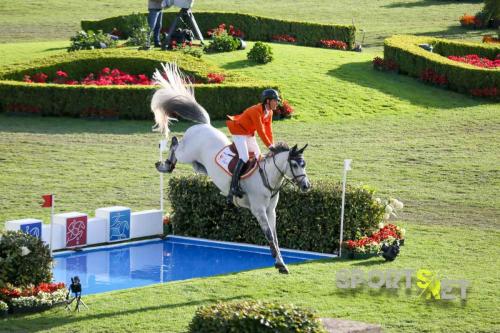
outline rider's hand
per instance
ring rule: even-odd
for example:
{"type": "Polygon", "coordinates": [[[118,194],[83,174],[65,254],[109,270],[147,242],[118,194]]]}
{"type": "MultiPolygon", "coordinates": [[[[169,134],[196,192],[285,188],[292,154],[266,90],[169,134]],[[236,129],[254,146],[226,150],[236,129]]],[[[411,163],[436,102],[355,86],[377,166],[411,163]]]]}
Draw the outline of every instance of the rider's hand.
{"type": "Polygon", "coordinates": [[[268,147],[269,149],[272,153],[277,153],[277,148],[273,145],[275,144],[272,144],[268,147]]]}

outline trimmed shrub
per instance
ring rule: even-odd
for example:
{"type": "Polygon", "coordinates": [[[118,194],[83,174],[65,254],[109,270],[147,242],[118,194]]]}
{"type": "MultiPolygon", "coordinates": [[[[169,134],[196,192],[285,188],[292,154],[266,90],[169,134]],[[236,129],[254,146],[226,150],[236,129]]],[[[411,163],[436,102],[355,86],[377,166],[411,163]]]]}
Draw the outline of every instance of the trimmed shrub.
{"type": "Polygon", "coordinates": [[[267,44],[260,42],[256,42],[250,51],[248,52],[247,57],[250,61],[263,64],[270,62],[273,60],[273,53],[271,48],[272,47],[267,44]]]}
{"type": "MultiPolygon", "coordinates": [[[[93,86],[27,83],[22,81],[24,76],[42,72],[54,76],[57,70],[65,71],[72,79],[82,79],[91,72],[98,73],[105,67],[116,68],[131,74],[145,74],[150,77],[155,69],[160,69],[163,62],[176,62],[185,73],[201,84],[195,84],[196,98],[209,112],[212,119],[224,119],[227,114],[239,113],[247,107],[256,103],[263,89],[271,88],[280,90],[276,85],[263,81],[258,81],[232,73],[227,73],[215,66],[208,64],[202,60],[177,52],[145,52],[116,49],[112,50],[99,50],[74,52],[34,61],[26,64],[8,66],[0,69],[0,111],[33,113],[48,116],[69,116],[74,117],[85,116],[92,110],[91,114],[112,113],[114,118],[133,119],[153,119],[149,104],[156,87],[149,86],[93,86]],[[221,84],[209,84],[208,73],[222,73],[226,80],[221,84]]],[[[47,81],[51,81],[55,78],[49,76],[47,81]]]]}
{"type": "MultiPolygon", "coordinates": [[[[171,178],[169,182],[169,198],[172,208],[171,222],[177,235],[191,236],[218,240],[250,243],[262,245],[268,244],[256,220],[247,209],[236,209],[228,207],[218,188],[207,177],[192,176],[171,178]]],[[[284,187],[280,193],[280,199],[276,210],[278,239],[279,237],[281,247],[327,253],[331,253],[338,248],[342,188],[340,184],[322,181],[317,181],[308,193],[302,193],[294,188],[284,187]]],[[[355,239],[357,230],[365,233],[375,228],[382,220],[385,208],[374,201],[373,193],[367,189],[348,186],[346,192],[346,202],[344,220],[344,239],[355,239]]]]}
{"type": "Polygon", "coordinates": [[[258,333],[262,332],[285,333],[297,333],[301,332],[318,333],[326,333],[318,317],[311,311],[291,305],[250,301],[243,302],[222,303],[198,308],[191,322],[189,328],[189,333],[228,333],[232,332],[245,333],[258,333]]]}
{"type": "Polygon", "coordinates": [[[88,50],[99,49],[111,48],[116,47],[117,42],[108,35],[103,33],[102,30],[95,32],[91,30],[86,31],[80,31],[74,36],[70,39],[72,44],[68,49],[68,51],[88,50]]]}
{"type": "MultiPolygon", "coordinates": [[[[197,12],[195,13],[197,22],[201,31],[205,35],[208,30],[221,23],[225,23],[226,26],[233,25],[245,33],[245,39],[256,41],[271,41],[272,36],[285,34],[295,36],[299,45],[316,46],[321,39],[333,39],[345,42],[348,46],[349,50],[353,48],[355,43],[355,27],[351,25],[332,25],[302,22],[281,20],[245,14],[235,13],[213,12],[197,12]]],[[[82,21],[81,25],[84,30],[93,29],[93,30],[100,29],[104,31],[112,31],[114,27],[121,31],[126,32],[129,30],[126,25],[127,16],[118,16],[96,21],[82,21]]],[[[163,16],[163,25],[166,26],[176,18],[177,12],[165,12],[163,16]]],[[[129,37],[126,33],[123,37],[129,37]]]]}
{"type": "Polygon", "coordinates": [[[426,71],[430,70],[439,75],[446,77],[448,88],[459,92],[470,93],[474,89],[488,89],[500,86],[500,70],[496,69],[486,69],[448,59],[447,55],[462,56],[469,54],[476,54],[482,57],[493,59],[500,53],[500,47],[492,44],[483,44],[427,37],[421,37],[405,35],[397,35],[386,39],[384,42],[384,61],[394,61],[399,67],[399,72],[415,77],[420,77],[426,71]],[[418,46],[420,44],[429,44],[433,46],[434,52],[430,52],[423,49],[418,46]]]}
{"type": "Polygon", "coordinates": [[[225,31],[218,34],[213,34],[209,45],[204,49],[208,53],[229,52],[237,50],[240,44],[240,43],[237,39],[230,35],[225,31]]]}
{"type": "Polygon", "coordinates": [[[20,231],[6,231],[1,235],[0,242],[0,289],[9,284],[19,287],[31,285],[37,285],[44,282],[50,282],[52,278],[52,258],[48,247],[39,239],[20,231]]]}

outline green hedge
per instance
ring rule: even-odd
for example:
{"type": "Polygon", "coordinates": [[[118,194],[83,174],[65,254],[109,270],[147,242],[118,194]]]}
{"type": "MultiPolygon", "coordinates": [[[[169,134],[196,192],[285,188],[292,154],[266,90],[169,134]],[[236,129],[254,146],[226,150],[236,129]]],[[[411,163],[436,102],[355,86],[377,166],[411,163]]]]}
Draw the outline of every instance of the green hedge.
{"type": "Polygon", "coordinates": [[[39,114],[46,116],[72,116],[76,117],[88,114],[89,110],[111,110],[111,113],[125,119],[153,119],[149,104],[155,88],[148,86],[92,86],[26,83],[22,82],[23,76],[41,72],[50,75],[48,81],[52,80],[57,70],[63,70],[73,79],[80,79],[92,72],[96,73],[105,67],[116,68],[132,74],[144,74],[151,76],[155,69],[161,68],[160,64],[166,62],[176,62],[182,70],[201,82],[206,82],[208,72],[224,73],[226,79],[223,84],[195,84],[195,92],[198,102],[206,108],[212,119],[224,119],[227,114],[235,114],[258,102],[261,91],[270,87],[280,89],[276,85],[226,72],[199,59],[176,52],[149,52],[124,49],[110,49],[72,52],[24,64],[14,65],[0,69],[0,111],[7,112],[36,108],[39,114]]]}
{"type": "Polygon", "coordinates": [[[302,332],[317,333],[326,333],[319,318],[312,312],[292,305],[272,303],[266,303],[251,301],[244,302],[220,303],[199,308],[191,322],[189,328],[189,333],[229,333],[233,332],[244,333],[298,333],[302,332]]]}
{"type": "Polygon", "coordinates": [[[420,37],[407,35],[396,35],[388,38],[384,42],[384,60],[394,60],[399,66],[399,71],[414,77],[419,77],[425,69],[431,69],[438,73],[447,77],[449,88],[456,91],[469,93],[471,89],[480,88],[485,88],[500,87],[500,69],[485,69],[471,65],[458,62],[445,58],[450,55],[462,56],[468,54],[476,54],[493,59],[500,53],[500,47],[492,44],[482,44],[459,41],[455,41],[424,36],[420,37]],[[434,48],[434,52],[430,52],[423,49],[418,46],[420,44],[431,44],[434,48]]]}
{"type": "MultiPolygon", "coordinates": [[[[245,39],[257,41],[269,41],[273,35],[284,34],[295,36],[298,44],[309,46],[318,46],[320,39],[331,39],[340,40],[348,44],[348,49],[353,49],[355,42],[355,27],[351,25],[332,25],[282,20],[251,15],[246,14],[219,12],[201,12],[195,11],[194,15],[202,33],[205,35],[208,30],[216,27],[220,24],[224,22],[227,26],[231,25],[245,33],[245,39]]],[[[101,30],[109,32],[116,28],[124,33],[126,38],[130,33],[129,29],[126,25],[126,16],[118,16],[96,21],[82,21],[81,26],[83,30],[101,30]]],[[[168,28],[178,11],[169,11],[164,13],[163,20],[163,26],[168,28]]]]}
{"type": "Polygon", "coordinates": [[[410,76],[419,77],[424,70],[429,68],[442,75],[444,74],[448,80],[448,87],[454,91],[469,93],[471,89],[480,88],[485,88],[500,87],[500,69],[486,69],[462,63],[448,59],[447,56],[452,55],[462,56],[468,54],[477,54],[483,57],[494,59],[500,51],[500,47],[490,44],[481,44],[449,40],[430,37],[421,37],[405,35],[397,35],[386,39],[384,42],[384,59],[395,61],[399,67],[399,71],[410,76]],[[434,52],[430,52],[423,49],[418,46],[420,44],[431,44],[434,48],[434,52]]]}
{"type": "MultiPolygon", "coordinates": [[[[241,242],[266,245],[266,240],[256,220],[247,209],[236,209],[227,206],[224,198],[208,178],[199,176],[171,178],[169,182],[169,198],[173,212],[171,219],[174,228],[175,234],[180,235],[228,241],[241,242]]],[[[340,227],[341,185],[323,181],[314,183],[312,189],[307,193],[301,193],[294,188],[286,187],[282,190],[277,208],[277,229],[280,247],[328,253],[333,253],[338,247],[340,227]]],[[[374,201],[373,193],[365,189],[347,186],[346,199],[344,233],[344,239],[354,239],[357,230],[368,231],[376,227],[382,221],[384,208],[374,201]]]]}

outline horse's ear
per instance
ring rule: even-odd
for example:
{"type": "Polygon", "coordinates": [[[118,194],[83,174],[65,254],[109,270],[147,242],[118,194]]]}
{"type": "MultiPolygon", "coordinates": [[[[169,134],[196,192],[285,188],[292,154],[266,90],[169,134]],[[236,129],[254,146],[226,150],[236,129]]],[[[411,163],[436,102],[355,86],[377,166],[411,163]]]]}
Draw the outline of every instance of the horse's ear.
{"type": "Polygon", "coordinates": [[[308,146],[308,142],[305,146],[298,151],[299,154],[302,154],[307,147],[308,146]]]}
{"type": "Polygon", "coordinates": [[[296,143],[292,148],[291,151],[293,152],[297,151],[298,146],[297,145],[296,143]]]}

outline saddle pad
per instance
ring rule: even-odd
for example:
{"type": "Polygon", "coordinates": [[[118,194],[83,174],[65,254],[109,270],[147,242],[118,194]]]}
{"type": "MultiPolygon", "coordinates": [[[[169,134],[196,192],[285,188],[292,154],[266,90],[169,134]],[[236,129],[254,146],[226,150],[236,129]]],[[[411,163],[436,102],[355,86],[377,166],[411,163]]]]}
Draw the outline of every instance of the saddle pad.
{"type": "MultiPolygon", "coordinates": [[[[232,176],[234,168],[239,158],[235,147],[233,142],[233,144],[226,146],[218,152],[215,157],[215,161],[217,165],[229,175],[232,176]]],[[[244,179],[250,176],[258,168],[257,159],[252,158],[243,166],[242,173],[240,179],[244,179]]]]}

